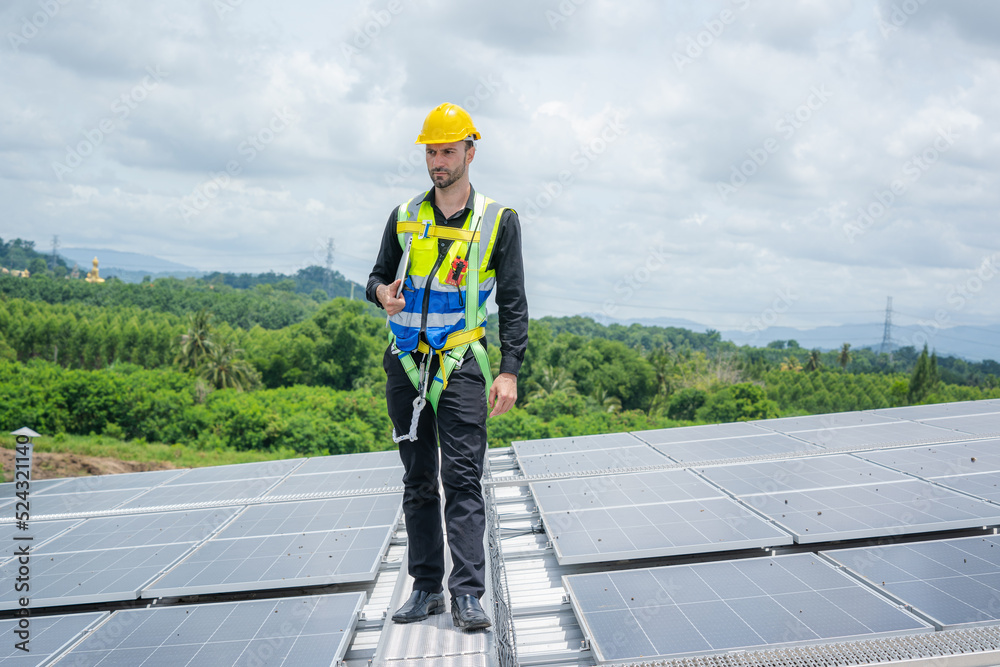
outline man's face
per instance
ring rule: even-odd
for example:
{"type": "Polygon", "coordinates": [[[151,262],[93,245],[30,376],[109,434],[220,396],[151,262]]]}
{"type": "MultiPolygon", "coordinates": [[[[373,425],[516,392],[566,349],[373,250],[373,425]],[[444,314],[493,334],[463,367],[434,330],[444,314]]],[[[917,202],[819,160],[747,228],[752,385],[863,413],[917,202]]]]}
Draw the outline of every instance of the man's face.
{"type": "Polygon", "coordinates": [[[426,144],[425,149],[425,156],[429,174],[435,187],[442,189],[448,187],[458,181],[466,172],[467,166],[471,162],[475,152],[475,148],[466,149],[465,143],[461,141],[443,144],[426,144]]]}

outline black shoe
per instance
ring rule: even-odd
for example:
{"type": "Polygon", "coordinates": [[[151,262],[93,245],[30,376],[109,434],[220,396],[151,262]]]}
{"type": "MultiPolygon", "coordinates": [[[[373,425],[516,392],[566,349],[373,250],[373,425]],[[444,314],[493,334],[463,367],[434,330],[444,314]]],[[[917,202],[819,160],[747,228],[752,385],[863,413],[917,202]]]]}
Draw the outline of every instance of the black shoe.
{"type": "Polygon", "coordinates": [[[426,619],[430,614],[443,614],[445,607],[443,593],[430,593],[423,591],[414,590],[406,602],[392,615],[392,620],[397,623],[409,623],[426,619]]]}
{"type": "Polygon", "coordinates": [[[479,601],[474,595],[462,595],[452,599],[452,610],[453,622],[456,627],[462,628],[468,630],[476,630],[490,627],[491,623],[485,612],[481,606],[479,601]]]}

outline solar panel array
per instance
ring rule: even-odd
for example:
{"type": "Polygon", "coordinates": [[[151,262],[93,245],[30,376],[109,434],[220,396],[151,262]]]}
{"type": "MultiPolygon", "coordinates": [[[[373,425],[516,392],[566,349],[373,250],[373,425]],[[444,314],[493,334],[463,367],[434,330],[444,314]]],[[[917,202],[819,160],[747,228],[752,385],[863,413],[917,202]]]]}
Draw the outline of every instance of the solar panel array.
{"type": "MultiPolygon", "coordinates": [[[[32,571],[32,606],[37,607],[77,605],[192,593],[213,593],[372,580],[401,513],[401,495],[388,485],[373,491],[363,477],[375,472],[387,481],[402,477],[397,452],[380,453],[265,462],[189,470],[175,470],[62,480],[44,485],[32,498],[31,541],[33,562],[41,564],[32,571]],[[345,494],[334,499],[292,500],[285,495],[260,498],[282,481],[292,480],[305,462],[310,466],[297,478],[334,481],[332,488],[319,487],[314,495],[345,494]],[[213,503],[219,506],[198,508],[197,503],[213,503]],[[68,514],[75,518],[44,518],[68,514]],[[170,510],[178,506],[194,506],[190,509],[170,510]]],[[[18,607],[17,593],[10,587],[0,592],[0,610],[18,607]]],[[[13,579],[19,564],[8,555],[0,565],[0,577],[13,579]]],[[[25,535],[9,519],[0,524],[0,536],[25,535]]]]}
{"type": "Polygon", "coordinates": [[[986,401],[636,432],[596,437],[515,443],[515,452],[559,564],[594,563],[683,556],[688,564],[569,575],[563,578],[575,611],[599,661],[665,658],[793,644],[869,638],[1000,621],[1000,537],[992,536],[831,550],[830,545],[855,540],[1000,526],[1000,437],[1000,402],[986,401]],[[714,551],[796,545],[813,549],[795,554],[751,557],[738,560],[706,562],[714,551]],[[633,471],[637,439],[669,458],[667,463],[642,472],[633,471]]]}
{"type": "Polygon", "coordinates": [[[24,652],[15,645],[20,640],[14,633],[18,626],[18,619],[8,619],[0,620],[0,636],[10,639],[0,646],[0,663],[12,667],[35,667],[47,661],[49,657],[57,655],[65,650],[87,630],[109,616],[100,612],[35,617],[31,619],[29,640],[26,646],[29,650],[24,652]]]}

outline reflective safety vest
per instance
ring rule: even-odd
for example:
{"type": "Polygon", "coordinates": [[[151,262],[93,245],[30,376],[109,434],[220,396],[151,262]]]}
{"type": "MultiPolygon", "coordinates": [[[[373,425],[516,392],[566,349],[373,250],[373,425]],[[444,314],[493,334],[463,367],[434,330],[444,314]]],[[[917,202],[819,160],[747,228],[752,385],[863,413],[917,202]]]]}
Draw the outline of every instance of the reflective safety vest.
{"type": "Polygon", "coordinates": [[[435,224],[433,205],[425,200],[426,192],[399,206],[395,231],[404,250],[409,246],[408,267],[400,267],[397,277],[404,271],[403,293],[406,303],[403,310],[389,318],[393,348],[417,389],[421,391],[419,373],[410,353],[417,351],[438,353],[441,367],[427,390],[427,398],[435,408],[441,392],[447,385],[447,378],[471,347],[486,379],[487,392],[492,383],[488,358],[479,340],[485,335],[486,302],[496,282],[495,271],[488,269],[504,207],[479,193],[475,194],[473,207],[461,228],[435,224]],[[439,240],[449,241],[447,252],[439,253],[439,240]],[[422,330],[428,344],[419,340],[422,330]],[[456,276],[456,257],[460,274],[456,276]]]}

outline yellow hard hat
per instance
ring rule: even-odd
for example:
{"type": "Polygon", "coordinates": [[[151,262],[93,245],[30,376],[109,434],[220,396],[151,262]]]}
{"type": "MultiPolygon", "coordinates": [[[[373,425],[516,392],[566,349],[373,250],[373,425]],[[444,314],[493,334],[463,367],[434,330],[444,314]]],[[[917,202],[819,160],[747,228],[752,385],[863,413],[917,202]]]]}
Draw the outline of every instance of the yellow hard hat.
{"type": "Polygon", "coordinates": [[[462,141],[467,138],[480,139],[480,134],[476,129],[468,112],[456,104],[444,103],[432,110],[426,117],[421,132],[414,143],[421,144],[435,144],[462,141]]]}

